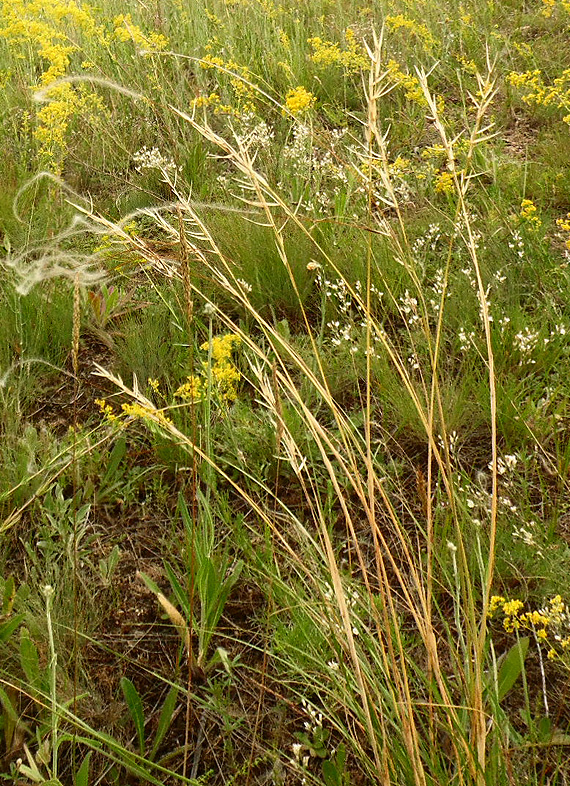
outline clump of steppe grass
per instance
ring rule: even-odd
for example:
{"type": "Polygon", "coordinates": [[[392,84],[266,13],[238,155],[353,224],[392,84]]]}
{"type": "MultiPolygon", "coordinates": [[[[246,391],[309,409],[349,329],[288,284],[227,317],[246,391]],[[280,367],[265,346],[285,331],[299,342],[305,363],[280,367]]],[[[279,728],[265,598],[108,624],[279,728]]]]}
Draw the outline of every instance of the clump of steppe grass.
{"type": "MultiPolygon", "coordinates": [[[[437,288],[437,308],[430,307],[389,159],[389,132],[380,122],[377,105],[394,88],[382,63],[382,41],[375,38],[366,92],[367,112],[358,154],[366,176],[367,224],[361,233],[366,267],[357,287],[347,278],[266,176],[259,171],[244,139],[224,135],[191,114],[173,110],[235,167],[247,207],[271,232],[279,259],[297,296],[308,350],[302,351],[287,329],[265,317],[249,298],[251,289],[167,168],[161,171],[175,201],[164,208],[145,212],[183,251],[183,266],[169,266],[168,274],[183,281],[190,332],[195,301],[204,302],[204,293],[189,273],[189,260],[206,270],[216,289],[248,319],[248,330],[217,307],[214,293],[205,298],[208,312],[241,346],[241,370],[255,401],[274,430],[277,461],[294,476],[303,514],[281,494],[278,480],[272,484],[219,462],[208,427],[212,405],[227,413],[231,396],[214,396],[211,356],[200,381],[190,375],[187,409],[200,419],[207,401],[207,416],[201,438],[177,421],[180,404],[155,403],[156,384],[146,394],[102,368],[100,372],[131,400],[122,410],[106,409],[113,428],[135,418],[186,450],[211,491],[221,483],[244,501],[253,543],[264,527],[269,536],[263,556],[251,554],[256,579],[267,587],[266,669],[278,674],[307,714],[286,768],[302,777],[320,777],[314,762],[323,761],[322,776],[327,783],[344,783],[346,758],[372,783],[433,784],[446,780],[468,784],[512,782],[508,765],[516,732],[499,704],[523,671],[523,650],[516,645],[501,665],[496,659],[489,635],[487,613],[494,583],[502,460],[499,455],[494,327],[486,273],[481,262],[470,203],[478,149],[491,139],[493,125],[486,120],[496,92],[491,62],[485,76],[477,74],[478,92],[470,95],[472,123],[465,131],[460,164],[455,143],[423,71],[416,78],[430,121],[437,131],[445,166],[451,235],[437,288]],[[448,287],[457,246],[468,261],[479,311],[478,363],[488,401],[488,462],[478,519],[472,517],[456,465],[456,434],[446,424],[448,369],[443,367],[448,287]],[[303,304],[284,235],[289,225],[306,238],[320,261],[307,265],[335,285],[360,321],[362,361],[355,391],[360,428],[334,395],[325,368],[323,335],[303,304]],[[425,462],[417,471],[417,503],[388,472],[381,446],[374,441],[374,412],[381,369],[388,367],[415,417],[425,448],[425,462]],[[388,290],[386,298],[404,326],[405,344],[378,309],[373,233],[380,233],[409,283],[404,297],[388,290]],[[291,412],[312,445],[310,459],[291,424],[291,412]],[[381,182],[385,212],[375,210],[375,187],[381,182]]],[[[167,263],[137,244],[137,253],[162,273],[167,263]]]]}

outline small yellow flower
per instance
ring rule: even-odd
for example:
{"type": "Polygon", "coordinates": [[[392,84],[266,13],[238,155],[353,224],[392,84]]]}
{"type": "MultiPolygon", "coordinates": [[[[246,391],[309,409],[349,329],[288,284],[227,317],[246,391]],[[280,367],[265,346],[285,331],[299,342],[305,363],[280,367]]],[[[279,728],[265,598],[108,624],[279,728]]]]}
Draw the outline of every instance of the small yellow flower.
{"type": "Polygon", "coordinates": [[[454,182],[453,175],[449,172],[443,172],[438,175],[435,182],[435,189],[436,193],[448,194],[452,194],[454,191],[454,182]]]}
{"type": "MultiPolygon", "coordinates": [[[[211,354],[213,361],[217,363],[224,361],[228,361],[231,357],[232,351],[240,345],[241,339],[239,335],[230,333],[222,336],[216,336],[212,338],[211,354]]],[[[201,345],[201,349],[205,350],[209,350],[210,346],[209,342],[205,342],[201,345]]]]}
{"type": "Polygon", "coordinates": [[[502,610],[506,616],[517,616],[524,605],[523,602],[517,599],[512,600],[504,602],[502,606],[502,610]]]}
{"type": "Polygon", "coordinates": [[[568,213],[566,217],[557,219],[556,223],[562,233],[567,233],[563,235],[565,243],[566,248],[570,249],[570,213],[568,213]]]}
{"type": "Polygon", "coordinates": [[[491,597],[489,604],[488,612],[488,616],[492,617],[495,612],[499,606],[505,602],[505,597],[496,595],[491,597]]]}
{"type": "Polygon", "coordinates": [[[195,375],[187,376],[187,382],[184,383],[175,391],[174,396],[185,400],[197,402],[201,400],[203,393],[202,379],[195,375]]]}
{"type": "Polygon", "coordinates": [[[287,93],[285,103],[286,109],[293,115],[299,114],[307,111],[313,107],[316,99],[314,95],[302,86],[298,86],[287,93]]]}
{"type": "Polygon", "coordinates": [[[101,412],[106,418],[110,422],[117,420],[117,416],[114,412],[112,405],[106,402],[106,399],[95,399],[95,403],[99,408],[101,412]]]}
{"type": "Polygon", "coordinates": [[[123,403],[121,406],[123,413],[128,417],[135,419],[140,419],[147,422],[156,423],[163,426],[171,424],[172,422],[162,411],[136,402],[131,403],[123,403]]]}
{"type": "Polygon", "coordinates": [[[531,228],[535,230],[541,226],[542,222],[537,213],[537,208],[531,200],[527,199],[523,199],[521,203],[520,218],[531,228]]]}

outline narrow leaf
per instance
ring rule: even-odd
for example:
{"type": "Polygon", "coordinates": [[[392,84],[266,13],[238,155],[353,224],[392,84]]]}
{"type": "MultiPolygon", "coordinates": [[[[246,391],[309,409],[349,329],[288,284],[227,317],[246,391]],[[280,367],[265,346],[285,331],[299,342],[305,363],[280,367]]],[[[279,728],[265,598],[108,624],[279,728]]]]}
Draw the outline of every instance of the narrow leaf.
{"type": "Polygon", "coordinates": [[[524,637],[514,644],[506,655],[498,671],[497,684],[497,693],[499,701],[505,697],[515,684],[522,672],[529,645],[529,637],[524,637]]]}
{"type": "Polygon", "coordinates": [[[92,752],[90,750],[85,757],[80,767],[75,776],[75,786],[88,786],[89,782],[90,760],[92,752]]]}
{"type": "Polygon", "coordinates": [[[28,635],[28,631],[23,629],[20,641],[20,663],[28,681],[34,687],[38,687],[40,680],[39,657],[37,648],[28,635]]]}
{"type": "Polygon", "coordinates": [[[179,693],[179,688],[174,684],[170,689],[166,697],[161,710],[154,742],[149,758],[153,760],[166,734],[172,723],[179,693]]]}
{"type": "Polygon", "coordinates": [[[1,624],[0,625],[0,642],[5,642],[9,639],[12,634],[23,620],[25,615],[23,613],[17,615],[1,624]]]}
{"type": "Polygon", "coordinates": [[[138,739],[140,754],[144,757],[144,717],[142,701],[139,694],[134,685],[128,678],[124,677],[119,681],[132,719],[134,723],[138,739]]]}

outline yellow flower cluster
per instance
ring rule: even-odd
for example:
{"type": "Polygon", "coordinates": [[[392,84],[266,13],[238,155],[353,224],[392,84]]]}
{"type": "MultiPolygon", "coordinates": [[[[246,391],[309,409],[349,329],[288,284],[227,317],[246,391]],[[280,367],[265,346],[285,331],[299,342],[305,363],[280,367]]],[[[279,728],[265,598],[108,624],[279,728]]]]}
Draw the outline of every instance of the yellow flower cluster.
{"type": "MultiPolygon", "coordinates": [[[[76,88],[69,83],[56,83],[68,75],[73,54],[79,51],[79,46],[75,44],[81,34],[85,40],[108,50],[111,40],[131,40],[148,50],[161,50],[167,45],[167,38],[153,33],[146,35],[133,23],[129,14],[116,17],[114,21],[114,33],[110,34],[104,25],[98,22],[93,8],[76,0],[4,0],[0,4],[0,41],[6,41],[14,58],[28,61],[34,83],[29,87],[43,89],[43,103],[39,104],[36,115],[37,122],[33,134],[39,146],[38,153],[42,165],[57,173],[61,171],[67,151],[69,127],[73,119],[90,112],[99,114],[104,111],[103,101],[83,85],[76,88]],[[35,72],[30,56],[39,58],[42,64],[41,71],[35,72]]],[[[94,68],[93,62],[83,60],[82,68],[94,68]]]]}
{"type": "Polygon", "coordinates": [[[523,199],[521,203],[521,209],[518,217],[532,230],[536,230],[543,224],[537,213],[537,209],[532,200],[527,199],[523,199]]]}
{"type": "Polygon", "coordinates": [[[570,0],[542,0],[543,4],[542,13],[546,18],[550,18],[557,9],[561,9],[566,12],[570,14],[570,0]]]}
{"type": "Polygon", "coordinates": [[[240,372],[232,361],[232,353],[241,343],[240,337],[234,333],[213,337],[211,342],[205,342],[200,349],[208,351],[211,362],[203,360],[201,376],[195,375],[188,376],[186,381],[175,392],[175,397],[188,401],[198,402],[203,400],[208,393],[209,385],[220,401],[234,401],[237,397],[237,386],[241,378],[240,372]]]}
{"type": "MultiPolygon", "coordinates": [[[[232,59],[226,60],[208,51],[200,61],[201,68],[205,70],[216,69],[221,73],[228,72],[233,72],[236,76],[229,76],[229,82],[237,102],[237,107],[221,103],[218,93],[214,92],[206,96],[199,96],[196,100],[196,106],[213,106],[217,114],[221,112],[238,116],[250,113],[255,111],[254,99],[256,95],[256,87],[252,81],[252,75],[247,67],[241,65],[232,59]]],[[[206,50],[211,50],[218,41],[214,40],[205,45],[206,50]]]]}
{"type": "MultiPolygon", "coordinates": [[[[201,344],[201,349],[208,352],[208,359],[203,361],[200,374],[189,375],[186,380],[174,393],[174,397],[186,402],[200,403],[209,395],[214,395],[218,403],[234,401],[237,397],[237,387],[242,376],[232,361],[232,353],[241,343],[240,337],[234,333],[213,337],[212,341],[201,344]]],[[[104,399],[96,399],[95,402],[106,420],[123,428],[129,420],[142,420],[151,426],[167,427],[172,425],[172,421],[165,413],[169,408],[158,408],[146,399],[142,402],[136,401],[121,404],[120,410],[116,410],[104,399]]],[[[158,379],[148,378],[148,384],[153,393],[164,399],[158,379]]]]}
{"type": "Polygon", "coordinates": [[[240,7],[245,8],[253,8],[257,6],[263,10],[266,19],[274,19],[284,12],[282,6],[277,6],[270,0],[224,0],[224,4],[228,9],[240,7]]]}
{"type": "Polygon", "coordinates": [[[387,64],[386,68],[388,72],[389,77],[395,84],[404,88],[406,98],[424,107],[428,105],[417,77],[413,76],[402,70],[398,62],[394,59],[390,59],[387,64]]]}
{"type": "Polygon", "coordinates": [[[221,114],[239,117],[243,114],[238,109],[230,104],[223,103],[219,94],[220,93],[212,92],[207,95],[203,94],[198,96],[192,100],[192,106],[195,108],[203,108],[207,107],[212,108],[215,114],[221,114]]]}
{"type": "Polygon", "coordinates": [[[143,405],[137,402],[131,403],[123,403],[121,406],[122,411],[125,416],[135,419],[139,419],[158,424],[163,426],[172,424],[172,422],[161,410],[151,407],[143,405]]]}
{"type": "Polygon", "coordinates": [[[95,403],[99,408],[101,412],[106,418],[108,421],[112,422],[117,420],[117,415],[116,415],[112,405],[108,403],[105,399],[100,399],[95,399],[95,403]]]}
{"type": "Polygon", "coordinates": [[[509,634],[522,630],[530,630],[534,632],[539,640],[548,644],[550,648],[548,656],[551,660],[558,657],[557,646],[564,650],[570,650],[570,635],[567,635],[570,619],[567,606],[559,594],[550,599],[545,609],[531,610],[523,613],[524,603],[517,599],[507,600],[502,596],[493,596],[490,601],[488,609],[488,615],[491,619],[499,610],[503,615],[503,627],[509,634]]]}
{"type": "Polygon", "coordinates": [[[395,162],[390,163],[388,168],[391,174],[397,177],[400,176],[400,177],[410,173],[413,169],[410,160],[399,155],[398,155],[394,161],[395,162]]]}
{"type": "Polygon", "coordinates": [[[114,18],[114,38],[121,42],[125,42],[132,41],[135,45],[144,50],[151,52],[156,52],[164,50],[168,45],[168,40],[164,35],[153,32],[146,34],[137,25],[133,23],[131,13],[122,14],[114,18]]]}
{"type": "Polygon", "coordinates": [[[403,29],[406,34],[410,34],[420,41],[428,55],[433,52],[437,44],[436,40],[425,25],[418,22],[402,14],[391,16],[387,16],[385,20],[387,27],[394,31],[403,29]]]}
{"type": "Polygon", "coordinates": [[[302,86],[298,86],[287,93],[285,101],[285,108],[291,113],[295,115],[307,111],[313,107],[316,99],[314,95],[302,86]]]}
{"type": "Polygon", "coordinates": [[[570,213],[568,213],[566,217],[557,219],[556,223],[560,230],[564,238],[564,242],[567,249],[570,250],[570,213]]]}
{"type": "Polygon", "coordinates": [[[73,119],[84,112],[91,111],[105,112],[105,108],[102,99],[98,95],[88,92],[82,85],[75,89],[69,82],[64,82],[51,86],[47,94],[49,100],[38,109],[36,116],[38,123],[33,134],[40,145],[39,154],[46,164],[54,171],[58,172],[62,165],[67,149],[67,135],[69,126],[73,119]]]}
{"type": "Polygon", "coordinates": [[[460,54],[454,55],[456,61],[460,64],[462,68],[465,72],[473,75],[477,75],[478,69],[476,63],[472,60],[466,58],[460,54]]]}
{"type": "MultiPolygon", "coordinates": [[[[537,69],[521,73],[513,72],[507,75],[507,82],[523,92],[522,99],[525,103],[544,107],[553,106],[564,111],[570,110],[570,68],[564,70],[560,76],[554,79],[550,86],[544,83],[541,71],[537,69]]],[[[564,122],[570,124],[570,112],[563,117],[564,122]]]]}
{"type": "Polygon", "coordinates": [[[184,383],[175,391],[174,396],[182,399],[186,401],[190,401],[196,403],[202,400],[204,392],[204,386],[201,378],[195,375],[191,375],[187,377],[187,381],[184,383]]]}
{"type": "Polygon", "coordinates": [[[334,66],[342,68],[346,74],[357,73],[362,70],[369,68],[370,62],[364,48],[357,40],[354,31],[348,27],[344,34],[345,44],[343,48],[338,44],[328,41],[324,41],[319,37],[312,37],[307,40],[313,51],[309,58],[316,64],[322,67],[334,66]]]}
{"type": "Polygon", "coordinates": [[[208,369],[218,394],[223,400],[234,401],[237,397],[237,385],[241,378],[241,374],[231,359],[232,353],[241,343],[241,338],[235,334],[225,334],[227,335],[213,337],[211,344],[207,342],[201,345],[201,349],[208,350],[213,361],[209,369],[206,360],[203,364],[203,376],[208,379],[208,369]]]}
{"type": "Polygon", "coordinates": [[[452,173],[448,172],[439,172],[435,180],[435,192],[443,194],[451,194],[455,192],[454,179],[452,173]]]}
{"type": "MultiPolygon", "coordinates": [[[[13,56],[28,59],[30,49],[42,60],[43,68],[37,78],[37,83],[30,86],[47,88],[67,73],[71,55],[78,49],[70,40],[68,29],[79,30],[89,37],[104,41],[103,29],[97,25],[88,7],[81,7],[73,0],[11,0],[0,5],[0,39],[9,43],[13,56]]],[[[84,91],[82,97],[69,84],[55,85],[44,96],[50,102],[41,106],[37,113],[38,123],[33,134],[40,144],[39,152],[43,165],[49,166],[56,172],[60,171],[66,147],[66,136],[70,119],[89,104],[84,91]]]]}
{"type": "Polygon", "coordinates": [[[95,399],[95,402],[106,419],[110,422],[119,424],[124,427],[126,419],[140,419],[155,424],[163,426],[167,426],[172,424],[171,419],[166,416],[163,411],[152,406],[144,405],[138,402],[128,403],[122,403],[120,411],[115,411],[112,405],[108,403],[105,399],[95,399]]]}
{"type": "MultiPolygon", "coordinates": [[[[232,353],[235,349],[239,347],[241,343],[241,339],[239,335],[235,334],[224,334],[226,335],[213,337],[211,344],[211,356],[215,363],[230,362],[232,353]]],[[[206,342],[201,345],[201,350],[210,350],[210,342],[206,342]]]]}
{"type": "Polygon", "coordinates": [[[504,615],[503,620],[503,626],[507,632],[512,633],[517,630],[524,629],[528,629],[537,630],[537,634],[539,638],[544,639],[547,637],[546,629],[550,621],[548,616],[537,611],[532,611],[522,614],[521,613],[524,607],[524,603],[517,599],[507,600],[502,596],[492,596],[488,610],[488,616],[491,617],[500,609],[504,615]]]}

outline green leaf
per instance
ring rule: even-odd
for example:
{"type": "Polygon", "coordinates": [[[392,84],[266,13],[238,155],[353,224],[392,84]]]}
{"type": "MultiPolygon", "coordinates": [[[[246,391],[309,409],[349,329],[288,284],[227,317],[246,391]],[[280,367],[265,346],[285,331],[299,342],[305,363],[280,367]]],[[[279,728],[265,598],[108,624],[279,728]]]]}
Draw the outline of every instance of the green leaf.
{"type": "Polygon", "coordinates": [[[90,750],[85,757],[80,767],[75,776],[75,786],[88,786],[89,780],[90,760],[92,752],[90,750]]]}
{"type": "Polygon", "coordinates": [[[337,749],[336,756],[337,766],[341,773],[344,772],[345,765],[346,761],[346,747],[344,743],[340,743],[337,749]]]}
{"type": "Polygon", "coordinates": [[[25,615],[23,613],[17,615],[1,624],[0,625],[0,642],[6,642],[19,625],[24,619],[25,615]]]}
{"type": "Polygon", "coordinates": [[[537,723],[537,728],[538,736],[541,742],[545,743],[549,741],[552,737],[553,733],[552,722],[549,717],[541,717],[537,723]]]}
{"type": "Polygon", "coordinates": [[[322,764],[323,779],[326,786],[341,786],[341,775],[335,763],[330,760],[324,760],[322,764]]]}
{"type": "Polygon", "coordinates": [[[20,645],[20,663],[28,681],[34,687],[38,687],[40,682],[39,657],[37,647],[30,638],[27,629],[23,628],[21,632],[20,645]]]}
{"type": "Polygon", "coordinates": [[[192,613],[192,605],[189,593],[178,580],[170,564],[165,563],[165,570],[171,585],[172,590],[177,601],[187,622],[190,622],[192,613]]]}
{"type": "Polygon", "coordinates": [[[118,468],[126,453],[126,441],[124,436],[120,436],[113,448],[110,454],[109,461],[103,480],[104,484],[110,482],[116,474],[118,468]]]}
{"type": "Polygon", "coordinates": [[[137,575],[145,584],[149,590],[155,594],[162,594],[161,590],[155,582],[148,576],[142,571],[138,571],[137,575]]]}
{"type": "Polygon", "coordinates": [[[283,319],[275,324],[275,329],[278,334],[283,338],[289,341],[291,337],[291,332],[289,324],[287,319],[283,319]]]}
{"type": "Polygon", "coordinates": [[[138,739],[140,754],[144,756],[145,739],[144,736],[144,715],[142,701],[139,694],[134,685],[128,678],[124,677],[119,681],[132,719],[134,723],[138,739]]]}
{"type": "Polygon", "coordinates": [[[497,693],[499,702],[505,697],[515,684],[522,672],[529,645],[529,637],[525,637],[518,640],[511,648],[504,658],[500,666],[497,677],[497,693]]]}
{"type": "Polygon", "coordinates": [[[555,746],[570,746],[570,735],[565,734],[559,731],[555,731],[549,741],[549,744],[555,746]]]}
{"type": "Polygon", "coordinates": [[[19,722],[19,716],[14,707],[10,698],[4,689],[0,687],[0,704],[2,705],[3,733],[5,748],[8,752],[11,748],[14,734],[19,722]]]}
{"type": "Polygon", "coordinates": [[[170,689],[166,697],[161,710],[156,733],[152,749],[149,758],[153,760],[158,750],[163,739],[171,725],[173,718],[179,693],[179,688],[174,684],[170,689]]]}

